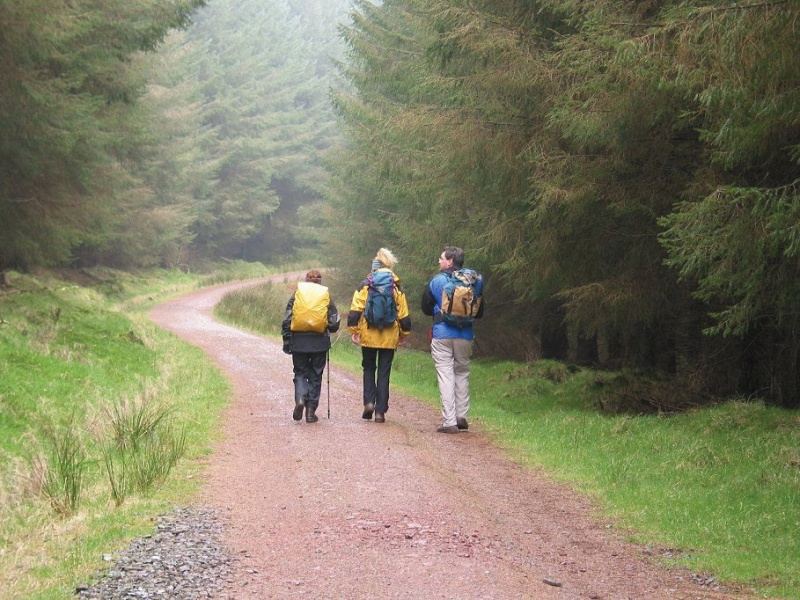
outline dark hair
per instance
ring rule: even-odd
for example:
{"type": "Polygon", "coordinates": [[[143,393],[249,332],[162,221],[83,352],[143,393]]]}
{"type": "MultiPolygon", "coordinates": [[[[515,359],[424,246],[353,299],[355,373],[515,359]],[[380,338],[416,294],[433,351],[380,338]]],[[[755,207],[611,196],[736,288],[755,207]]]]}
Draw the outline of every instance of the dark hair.
{"type": "Polygon", "coordinates": [[[458,269],[462,268],[464,263],[465,255],[463,249],[456,247],[445,247],[443,252],[446,259],[453,260],[453,266],[458,269]]]}
{"type": "Polygon", "coordinates": [[[308,282],[321,283],[322,279],[322,272],[316,269],[313,269],[308,271],[304,279],[308,282]]]}

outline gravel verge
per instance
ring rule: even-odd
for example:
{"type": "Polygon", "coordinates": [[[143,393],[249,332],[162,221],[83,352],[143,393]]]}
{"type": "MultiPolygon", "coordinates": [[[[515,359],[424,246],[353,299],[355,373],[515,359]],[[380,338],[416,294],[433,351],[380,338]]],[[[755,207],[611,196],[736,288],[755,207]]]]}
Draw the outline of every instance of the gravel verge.
{"type": "Polygon", "coordinates": [[[233,592],[238,570],[235,556],[223,545],[221,536],[224,524],[217,511],[209,508],[201,509],[183,507],[158,518],[155,533],[134,540],[128,548],[117,556],[108,555],[103,558],[113,565],[98,574],[98,583],[91,586],[78,586],[76,591],[79,598],[96,600],[177,598],[186,599],[215,598],[232,599],[236,597],[233,592]]]}

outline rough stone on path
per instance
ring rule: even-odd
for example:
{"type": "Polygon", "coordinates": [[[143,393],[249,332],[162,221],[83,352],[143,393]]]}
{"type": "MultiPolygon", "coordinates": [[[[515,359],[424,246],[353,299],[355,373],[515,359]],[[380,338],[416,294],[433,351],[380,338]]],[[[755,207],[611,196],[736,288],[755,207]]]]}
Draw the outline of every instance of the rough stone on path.
{"type": "Polygon", "coordinates": [[[79,585],[76,590],[79,598],[96,600],[149,599],[161,598],[182,599],[216,598],[221,599],[235,598],[231,591],[235,578],[237,561],[233,554],[222,545],[221,535],[224,525],[217,512],[212,509],[179,508],[169,514],[159,517],[155,534],[138,538],[117,557],[108,557],[114,564],[110,569],[99,574],[100,580],[93,586],[79,585]]]}

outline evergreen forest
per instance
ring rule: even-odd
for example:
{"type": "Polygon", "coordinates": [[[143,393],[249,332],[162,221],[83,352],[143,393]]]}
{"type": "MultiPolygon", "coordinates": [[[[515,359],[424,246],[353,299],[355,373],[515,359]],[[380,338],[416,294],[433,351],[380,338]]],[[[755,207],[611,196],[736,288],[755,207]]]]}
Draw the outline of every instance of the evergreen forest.
{"type": "MultiPolygon", "coordinates": [[[[238,260],[272,263],[303,258],[336,268],[342,307],[380,246],[393,249],[413,306],[444,245],[459,245],[486,279],[487,318],[479,326],[480,353],[526,361],[547,357],[619,371],[617,410],[673,410],[729,397],[756,398],[791,409],[800,403],[800,0],[185,0],[94,1],[4,0],[0,13],[0,273],[43,266],[192,269],[205,261],[238,260]]],[[[419,314],[417,343],[424,344],[424,322],[419,314]]]]}

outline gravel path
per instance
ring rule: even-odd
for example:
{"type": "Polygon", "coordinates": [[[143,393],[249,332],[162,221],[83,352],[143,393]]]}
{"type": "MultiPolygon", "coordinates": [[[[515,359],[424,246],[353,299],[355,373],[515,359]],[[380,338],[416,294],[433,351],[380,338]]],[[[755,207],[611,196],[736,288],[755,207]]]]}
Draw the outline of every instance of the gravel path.
{"type": "Polygon", "coordinates": [[[330,376],[330,419],[325,386],[317,424],[292,422],[291,362],[277,343],[214,321],[211,310],[226,291],[252,282],[208,288],[162,305],[151,313],[157,323],[205,350],[231,379],[235,397],[225,415],[224,436],[211,457],[203,494],[191,505],[161,518],[157,534],[133,543],[127,554],[116,559],[108,577],[79,595],[88,598],[265,598],[546,599],[743,599],[748,595],[719,587],[712,578],[682,570],[666,571],[651,560],[660,551],[630,545],[610,523],[595,520],[589,501],[515,464],[490,444],[475,422],[468,433],[437,435],[438,410],[393,392],[386,424],[361,421],[360,378],[333,367],[330,376]]]}

